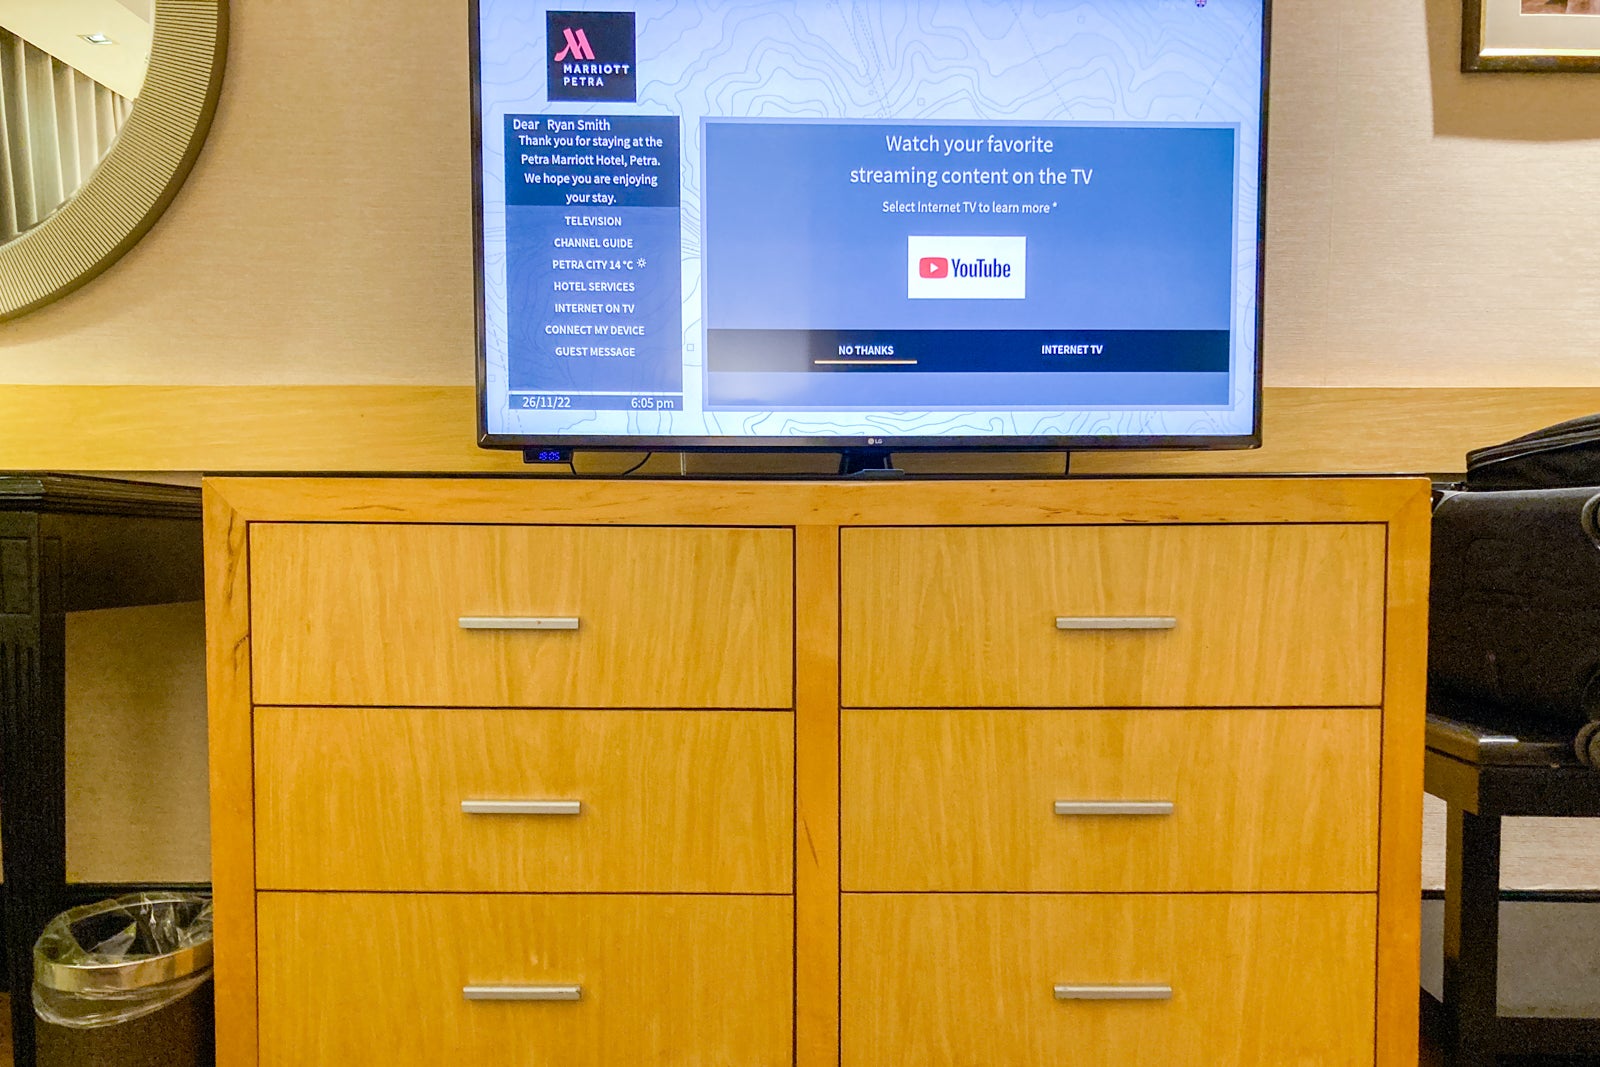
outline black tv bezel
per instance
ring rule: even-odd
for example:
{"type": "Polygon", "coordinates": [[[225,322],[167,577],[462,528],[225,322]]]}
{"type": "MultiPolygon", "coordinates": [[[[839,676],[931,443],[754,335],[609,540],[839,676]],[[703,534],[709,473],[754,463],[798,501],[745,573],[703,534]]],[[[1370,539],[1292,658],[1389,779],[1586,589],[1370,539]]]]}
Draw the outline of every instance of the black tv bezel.
{"type": "Polygon", "coordinates": [[[468,0],[471,119],[471,166],[474,258],[476,407],[478,447],[493,450],[563,449],[640,452],[656,451],[768,453],[825,452],[866,449],[894,452],[960,452],[1246,450],[1262,447],[1262,422],[1267,164],[1272,0],[1262,0],[1261,47],[1262,65],[1257,192],[1257,247],[1252,431],[1249,435],[1090,436],[861,436],[815,435],[767,437],[649,435],[520,435],[487,432],[487,339],[484,259],[480,21],[479,0],[468,0]]]}

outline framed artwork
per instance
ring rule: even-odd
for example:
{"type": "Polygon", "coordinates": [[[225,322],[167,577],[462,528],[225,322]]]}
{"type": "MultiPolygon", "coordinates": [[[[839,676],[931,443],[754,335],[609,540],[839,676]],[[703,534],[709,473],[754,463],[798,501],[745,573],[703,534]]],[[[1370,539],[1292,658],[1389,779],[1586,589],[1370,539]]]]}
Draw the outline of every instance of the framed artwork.
{"type": "Polygon", "coordinates": [[[1509,71],[1600,71],[1600,0],[1465,0],[1464,13],[1462,70],[1470,72],[1509,71]]]}

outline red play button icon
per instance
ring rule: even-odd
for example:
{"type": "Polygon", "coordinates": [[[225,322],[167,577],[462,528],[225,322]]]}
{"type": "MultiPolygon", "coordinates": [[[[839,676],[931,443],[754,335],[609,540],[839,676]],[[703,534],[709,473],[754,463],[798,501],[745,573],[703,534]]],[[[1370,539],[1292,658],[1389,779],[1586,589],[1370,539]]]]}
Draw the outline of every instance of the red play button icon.
{"type": "Polygon", "coordinates": [[[949,260],[944,257],[922,257],[920,261],[919,270],[920,277],[926,279],[941,279],[949,277],[949,260]]]}

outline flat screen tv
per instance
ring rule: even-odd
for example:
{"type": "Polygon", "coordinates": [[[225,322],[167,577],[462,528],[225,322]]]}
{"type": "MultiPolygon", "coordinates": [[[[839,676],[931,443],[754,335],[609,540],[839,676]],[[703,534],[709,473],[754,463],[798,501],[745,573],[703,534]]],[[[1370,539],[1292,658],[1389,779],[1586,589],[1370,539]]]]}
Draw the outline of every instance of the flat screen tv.
{"type": "Polygon", "coordinates": [[[480,444],[529,449],[974,449],[1238,448],[1259,445],[1265,88],[1269,0],[475,0],[471,21],[480,444]]]}

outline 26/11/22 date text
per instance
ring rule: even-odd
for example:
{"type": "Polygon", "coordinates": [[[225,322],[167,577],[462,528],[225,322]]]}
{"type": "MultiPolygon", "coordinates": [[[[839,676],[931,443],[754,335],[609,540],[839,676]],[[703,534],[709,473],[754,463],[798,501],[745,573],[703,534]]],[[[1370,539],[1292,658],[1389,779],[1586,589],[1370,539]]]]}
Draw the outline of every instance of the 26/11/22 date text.
{"type": "Polygon", "coordinates": [[[521,393],[512,395],[513,408],[525,410],[587,410],[592,411],[615,410],[658,413],[684,410],[681,395],[646,395],[606,394],[596,395],[540,393],[536,394],[521,393]]]}

